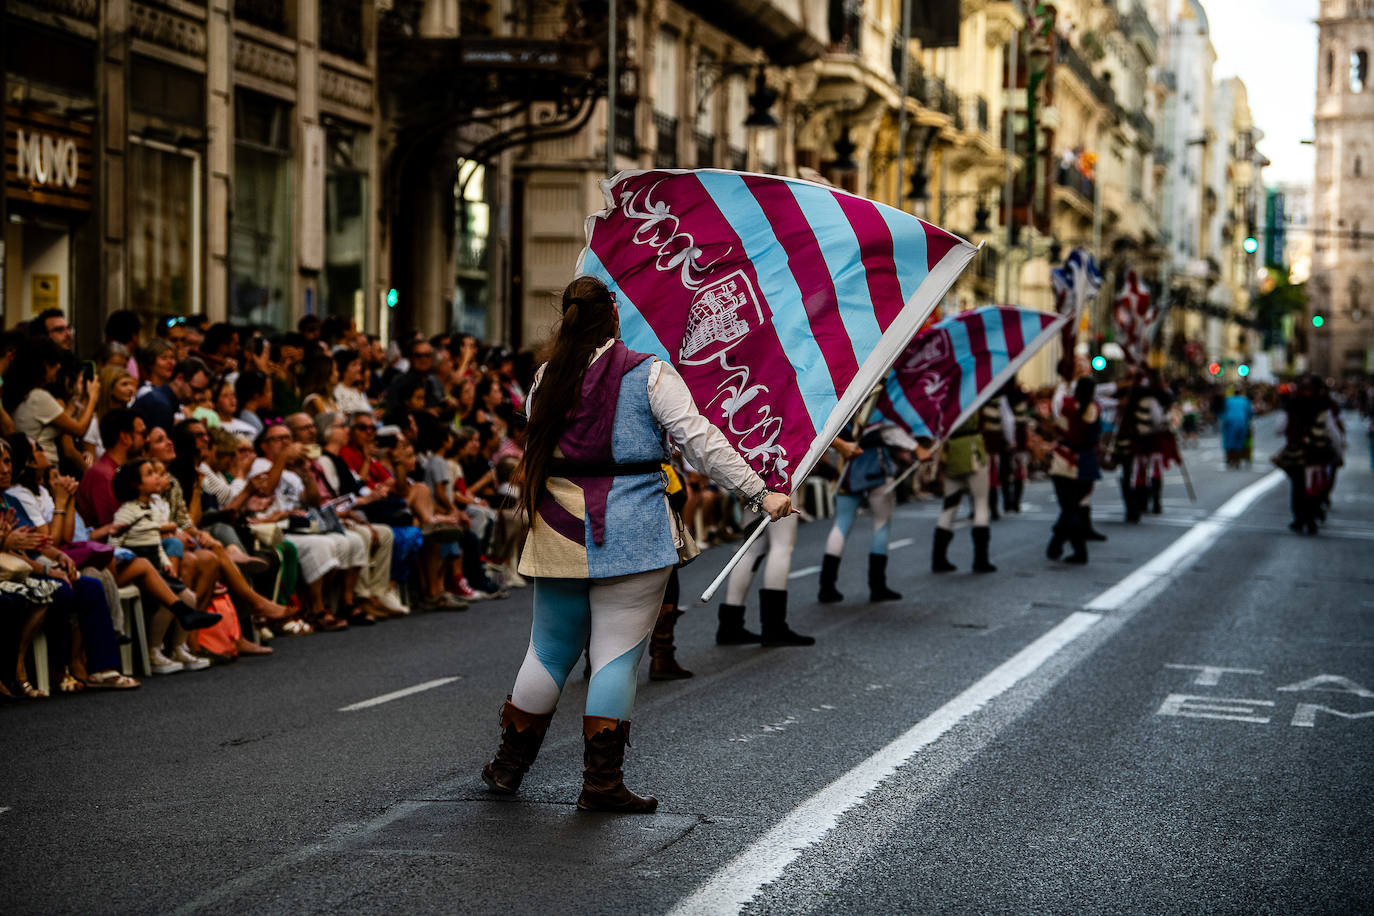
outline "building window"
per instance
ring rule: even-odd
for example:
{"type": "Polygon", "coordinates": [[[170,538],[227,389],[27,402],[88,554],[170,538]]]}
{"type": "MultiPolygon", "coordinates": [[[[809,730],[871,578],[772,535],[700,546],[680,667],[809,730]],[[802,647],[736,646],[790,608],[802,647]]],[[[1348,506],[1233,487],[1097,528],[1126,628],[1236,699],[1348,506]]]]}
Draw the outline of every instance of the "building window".
{"type": "Polygon", "coordinates": [[[1362,159],[1360,155],[1356,154],[1353,161],[1353,173],[1354,177],[1362,177],[1362,159]]]}
{"type": "Polygon", "coordinates": [[[655,47],[654,66],[654,90],[653,117],[657,141],[657,151],[655,157],[655,166],[661,168],[676,168],[678,152],[677,147],[679,117],[680,67],[678,34],[670,29],[664,28],[659,31],[655,47]]]}
{"type": "Polygon", "coordinates": [[[745,77],[736,74],[729,77],[727,84],[727,102],[726,119],[730,166],[733,170],[745,170],[747,161],[747,130],[743,124],[747,117],[748,103],[748,92],[745,77]]]}
{"type": "Polygon", "coordinates": [[[240,89],[235,96],[235,163],[230,248],[230,316],[233,321],[283,327],[290,313],[293,281],[292,219],[294,201],[292,187],[291,106],[271,97],[240,89]]]}
{"type": "Polygon", "coordinates": [[[453,301],[447,325],[451,331],[486,337],[490,287],[489,249],[490,231],[490,205],[487,201],[486,175],[485,166],[470,160],[460,160],[455,187],[456,250],[455,254],[456,276],[453,301]]]}
{"type": "Polygon", "coordinates": [[[369,133],[365,130],[337,123],[326,123],[325,220],[325,266],[320,282],[320,297],[323,313],[353,319],[359,327],[364,327],[368,264],[368,195],[369,133]]]}
{"type": "Polygon", "coordinates": [[[159,315],[172,314],[186,315],[199,311],[201,278],[200,261],[200,156],[193,152],[131,136],[128,173],[129,213],[128,257],[130,305],[149,327],[159,315]]]}
{"type": "Polygon", "coordinates": [[[1363,49],[1352,52],[1350,60],[1350,88],[1352,92],[1359,93],[1364,91],[1368,76],[1368,53],[1363,49]]]}
{"type": "Polygon", "coordinates": [[[320,45],[322,50],[362,63],[366,57],[363,38],[363,13],[361,0],[320,0],[319,7],[320,45]]]}
{"type": "Polygon", "coordinates": [[[234,0],[234,17],[275,32],[285,32],[286,20],[284,0],[234,0]]]}

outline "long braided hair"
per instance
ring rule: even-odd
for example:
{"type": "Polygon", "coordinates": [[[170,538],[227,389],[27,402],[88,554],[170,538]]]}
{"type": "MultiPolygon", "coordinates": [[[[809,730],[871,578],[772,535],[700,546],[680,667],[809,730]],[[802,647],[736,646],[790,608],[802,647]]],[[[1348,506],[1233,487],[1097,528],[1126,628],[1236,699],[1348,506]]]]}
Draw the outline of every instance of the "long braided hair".
{"type": "Polygon", "coordinates": [[[522,464],[523,480],[519,504],[531,519],[549,476],[549,469],[566,420],[580,405],[582,381],[592,356],[598,347],[618,333],[618,319],[611,294],[602,282],[590,277],[579,277],[565,289],[562,298],[562,318],[553,342],[553,351],[547,363],[528,416],[527,439],[522,464]]]}

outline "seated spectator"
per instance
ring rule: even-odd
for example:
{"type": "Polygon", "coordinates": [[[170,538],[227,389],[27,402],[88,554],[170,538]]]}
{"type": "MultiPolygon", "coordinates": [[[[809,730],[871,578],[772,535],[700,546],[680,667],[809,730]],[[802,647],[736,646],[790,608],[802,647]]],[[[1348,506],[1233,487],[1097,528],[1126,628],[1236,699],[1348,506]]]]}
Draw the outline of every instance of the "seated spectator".
{"type": "Polygon", "coordinates": [[[171,429],[179,418],[183,408],[193,404],[197,395],[209,388],[209,372],[205,364],[197,358],[191,357],[177,363],[167,383],[156,387],[135,401],[134,410],[142,416],[150,429],[160,427],[166,430],[171,429]]]}
{"type": "Polygon", "coordinates": [[[101,384],[95,380],[87,381],[83,388],[85,399],[83,408],[75,418],[68,414],[63,402],[67,393],[60,388],[59,374],[63,365],[63,351],[47,337],[32,338],[18,353],[7,375],[3,393],[4,406],[11,413],[16,430],[34,440],[55,466],[59,460],[59,437],[65,433],[78,441],[83,440],[95,411],[101,384]]]}
{"type": "Polygon", "coordinates": [[[120,502],[115,495],[113,485],[116,470],[132,456],[143,451],[146,426],[145,421],[129,408],[112,408],[100,422],[101,438],[105,451],[83,475],[77,493],[77,507],[81,516],[89,526],[99,528],[110,525],[120,502]]]}
{"type": "Polygon", "coordinates": [[[270,379],[262,372],[255,369],[244,369],[238,376],[234,384],[235,395],[239,411],[237,417],[242,425],[240,429],[247,427],[251,432],[240,433],[256,438],[265,428],[263,417],[269,415],[273,407],[273,397],[270,379]]]}
{"type": "Polygon", "coordinates": [[[322,413],[337,412],[338,408],[334,398],[334,391],[339,381],[339,374],[335,361],[331,356],[321,353],[313,353],[305,359],[302,375],[302,406],[305,413],[312,418],[322,413]]]}
{"type": "Polygon", "coordinates": [[[366,381],[363,361],[357,350],[341,349],[334,352],[333,357],[338,374],[338,380],[332,393],[337,412],[346,417],[356,413],[370,413],[373,407],[368,400],[365,388],[366,381]]]}

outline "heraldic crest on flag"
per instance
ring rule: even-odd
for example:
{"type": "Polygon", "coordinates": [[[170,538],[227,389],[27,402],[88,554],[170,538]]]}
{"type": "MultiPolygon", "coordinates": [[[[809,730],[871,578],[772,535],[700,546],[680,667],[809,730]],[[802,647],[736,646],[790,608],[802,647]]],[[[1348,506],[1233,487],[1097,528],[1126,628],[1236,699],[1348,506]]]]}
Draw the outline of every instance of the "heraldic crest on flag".
{"type": "Polygon", "coordinates": [[[771,488],[786,492],[797,486],[970,261],[975,246],[899,210],[820,184],[796,179],[717,170],[629,170],[601,183],[606,206],[586,220],[587,246],[580,256],[576,274],[598,277],[616,294],[625,345],[671,362],[682,375],[699,410],[721,430],[771,488]]]}
{"type": "Polygon", "coordinates": [[[875,409],[877,415],[904,428],[913,435],[943,441],[996,392],[1043,346],[1052,340],[1074,316],[1009,306],[986,306],[954,315],[917,334],[884,381],[875,409]]]}

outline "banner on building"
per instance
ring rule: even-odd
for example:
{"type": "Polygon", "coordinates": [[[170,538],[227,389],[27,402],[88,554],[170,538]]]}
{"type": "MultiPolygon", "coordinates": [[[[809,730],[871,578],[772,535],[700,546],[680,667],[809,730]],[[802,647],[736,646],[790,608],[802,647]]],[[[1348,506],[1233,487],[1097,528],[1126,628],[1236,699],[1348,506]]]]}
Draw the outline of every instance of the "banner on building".
{"type": "Polygon", "coordinates": [[[986,306],[955,315],[918,334],[899,358],[885,379],[874,413],[917,436],[942,441],[971,416],[1066,325],[1071,325],[1073,316],[1010,306],[986,306]]]}
{"type": "Polygon", "coordinates": [[[681,373],[699,410],[716,425],[772,488],[790,493],[804,478],[967,265],[977,249],[964,240],[901,211],[831,187],[795,179],[718,170],[630,170],[601,182],[607,206],[586,221],[587,242],[576,272],[603,280],[618,298],[622,338],[629,347],[670,361],[681,373]]]}

